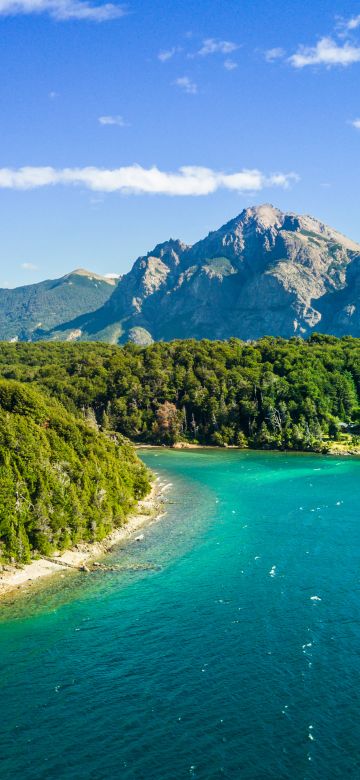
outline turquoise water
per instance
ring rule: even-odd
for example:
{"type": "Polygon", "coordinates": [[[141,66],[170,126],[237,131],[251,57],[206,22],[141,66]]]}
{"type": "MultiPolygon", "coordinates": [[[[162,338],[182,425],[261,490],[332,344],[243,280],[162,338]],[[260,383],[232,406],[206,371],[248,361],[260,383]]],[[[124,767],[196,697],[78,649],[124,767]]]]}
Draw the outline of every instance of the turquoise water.
{"type": "Polygon", "coordinates": [[[1,708],[0,731],[0,773],[2,780],[12,779],[177,780],[183,778],[286,779],[360,778],[359,627],[360,461],[312,456],[211,451],[178,452],[154,450],[143,452],[143,458],[171,487],[163,493],[167,498],[167,516],[144,530],[145,540],[113,551],[111,559],[129,565],[129,571],[75,575],[33,592],[29,598],[2,606],[0,629],[1,708]],[[150,570],[131,571],[132,564],[150,564],[150,570]]]}

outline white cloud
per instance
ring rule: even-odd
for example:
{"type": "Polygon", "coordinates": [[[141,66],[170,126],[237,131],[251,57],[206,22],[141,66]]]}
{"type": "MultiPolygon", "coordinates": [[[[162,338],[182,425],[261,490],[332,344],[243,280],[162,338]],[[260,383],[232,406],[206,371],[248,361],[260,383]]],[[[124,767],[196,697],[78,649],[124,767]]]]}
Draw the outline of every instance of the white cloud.
{"type": "Polygon", "coordinates": [[[218,53],[223,54],[230,54],[240,47],[236,44],[229,41],[225,41],[209,38],[204,40],[202,46],[197,53],[198,55],[202,56],[206,56],[218,53]]]}
{"type": "Polygon", "coordinates": [[[360,14],[356,16],[351,18],[344,23],[345,28],[349,31],[352,31],[359,28],[360,26],[360,14]]]}
{"type": "Polygon", "coordinates": [[[121,275],[117,273],[113,272],[115,273],[106,273],[104,276],[104,278],[109,279],[119,279],[121,275]]]}
{"type": "Polygon", "coordinates": [[[88,20],[97,22],[101,22],[110,20],[124,16],[127,12],[124,6],[113,3],[96,4],[90,0],[0,0],[0,15],[5,16],[26,15],[33,14],[37,15],[46,14],[58,21],[75,20],[88,20]]]}
{"type": "Polygon", "coordinates": [[[101,125],[106,126],[115,126],[124,127],[128,126],[128,124],[121,115],[106,115],[98,117],[98,121],[101,125]]]}
{"type": "Polygon", "coordinates": [[[29,262],[25,262],[21,264],[21,268],[25,270],[34,271],[38,270],[38,266],[34,265],[34,264],[29,262]]]}
{"type": "Polygon", "coordinates": [[[257,169],[244,169],[233,174],[229,174],[198,166],[185,166],[174,172],[164,172],[155,167],[146,169],[138,165],[134,165],[115,169],[101,169],[94,167],[55,169],[51,167],[26,167],[18,169],[0,168],[0,189],[29,190],[47,186],[64,185],[82,186],[92,191],[107,193],[117,192],[127,194],[155,194],[185,196],[197,196],[211,194],[221,189],[240,192],[258,192],[265,188],[272,187],[288,188],[300,178],[294,173],[276,173],[267,175],[257,169]]]}
{"type": "Polygon", "coordinates": [[[238,65],[235,61],[230,59],[226,59],[224,62],[224,68],[229,71],[235,70],[238,66],[238,65]]]}
{"type": "Polygon", "coordinates": [[[355,119],[350,122],[351,125],[358,130],[360,130],[360,118],[356,119],[355,119]]]}
{"type": "Polygon", "coordinates": [[[193,81],[187,76],[183,76],[176,79],[173,83],[177,86],[181,88],[182,90],[188,94],[192,94],[193,95],[197,94],[198,90],[197,84],[193,81]]]}
{"type": "Polygon", "coordinates": [[[283,58],[284,57],[286,53],[284,49],[280,47],[276,47],[271,49],[270,49],[265,52],[265,57],[266,61],[270,63],[283,58]]]}
{"type": "Polygon", "coordinates": [[[167,50],[163,50],[158,53],[158,58],[161,62],[165,62],[169,60],[175,55],[178,50],[177,46],[167,50]]]}
{"type": "Polygon", "coordinates": [[[50,91],[48,94],[49,99],[51,100],[55,100],[59,95],[60,94],[55,91],[50,91]]]}
{"type": "Polygon", "coordinates": [[[360,61],[360,47],[353,45],[347,42],[339,46],[332,38],[324,37],[313,47],[309,47],[301,46],[297,52],[289,58],[289,62],[296,68],[301,68],[313,65],[324,65],[328,67],[337,66],[341,66],[346,67],[353,63],[360,61]]]}

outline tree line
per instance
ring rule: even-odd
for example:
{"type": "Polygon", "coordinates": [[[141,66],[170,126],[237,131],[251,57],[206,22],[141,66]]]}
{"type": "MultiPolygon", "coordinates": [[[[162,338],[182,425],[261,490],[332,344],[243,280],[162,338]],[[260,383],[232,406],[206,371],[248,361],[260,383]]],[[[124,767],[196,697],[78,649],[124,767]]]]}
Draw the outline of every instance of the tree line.
{"type": "Polygon", "coordinates": [[[122,347],[96,343],[36,343],[2,344],[0,350],[0,376],[26,383],[33,383],[50,397],[55,397],[73,414],[105,432],[117,432],[136,442],[171,444],[179,441],[226,446],[324,451],[329,440],[338,438],[344,429],[356,436],[360,404],[360,340],[349,337],[339,338],[314,333],[309,340],[266,337],[251,344],[236,339],[220,342],[187,340],[153,344],[147,348],[129,344],[122,347]]]}

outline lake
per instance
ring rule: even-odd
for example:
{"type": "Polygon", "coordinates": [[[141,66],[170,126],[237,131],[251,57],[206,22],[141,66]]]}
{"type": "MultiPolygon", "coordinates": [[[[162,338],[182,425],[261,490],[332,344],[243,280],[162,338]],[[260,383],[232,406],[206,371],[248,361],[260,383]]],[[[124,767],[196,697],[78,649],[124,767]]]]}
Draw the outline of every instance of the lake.
{"type": "Polygon", "coordinates": [[[165,491],[167,515],[144,530],[144,540],[120,545],[107,559],[124,564],[128,571],[83,573],[56,580],[15,601],[2,603],[0,629],[1,710],[0,733],[0,773],[2,779],[166,780],[231,778],[235,780],[360,778],[360,711],[359,694],[360,460],[307,455],[209,450],[184,451],[142,450],[141,456],[169,487],[165,491]]]}

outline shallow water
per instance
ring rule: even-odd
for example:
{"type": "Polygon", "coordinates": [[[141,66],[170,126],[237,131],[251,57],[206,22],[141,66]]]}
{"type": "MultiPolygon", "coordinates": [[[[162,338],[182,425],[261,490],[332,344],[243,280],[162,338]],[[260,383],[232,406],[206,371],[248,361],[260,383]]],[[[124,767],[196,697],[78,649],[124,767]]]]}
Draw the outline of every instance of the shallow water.
{"type": "Polygon", "coordinates": [[[74,575],[34,590],[29,597],[2,605],[0,629],[0,778],[63,779],[179,780],[183,778],[284,779],[360,778],[359,627],[360,460],[312,456],[211,451],[144,451],[141,457],[171,485],[167,495],[167,516],[144,530],[145,541],[116,548],[109,559],[126,564],[151,564],[148,570],[74,575]]]}

